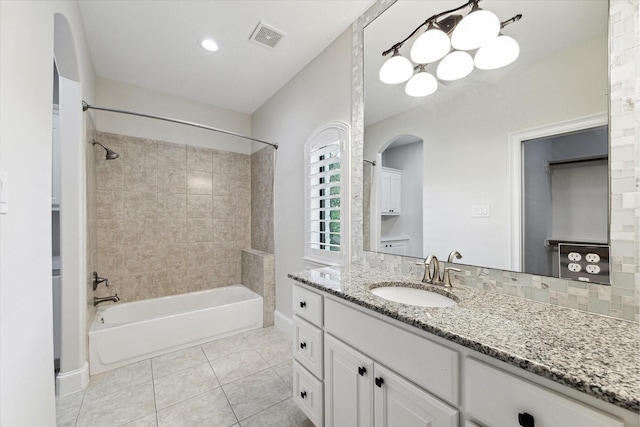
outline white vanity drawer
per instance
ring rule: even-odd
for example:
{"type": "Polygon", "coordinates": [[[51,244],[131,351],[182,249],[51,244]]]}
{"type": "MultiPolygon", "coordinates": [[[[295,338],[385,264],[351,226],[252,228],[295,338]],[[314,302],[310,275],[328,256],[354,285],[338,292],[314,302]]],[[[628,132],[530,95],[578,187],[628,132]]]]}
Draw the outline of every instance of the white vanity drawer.
{"type": "Polygon", "coordinates": [[[295,402],[303,411],[312,423],[317,427],[323,426],[323,414],[324,410],[323,397],[323,383],[314,377],[301,365],[297,361],[293,361],[293,397],[295,402]]]}
{"type": "Polygon", "coordinates": [[[540,386],[534,384],[474,359],[466,358],[465,389],[467,414],[488,426],[509,426],[525,425],[575,427],[623,427],[623,422],[618,419],[540,386]],[[524,424],[520,424],[519,416],[529,418],[529,423],[523,420],[524,424]]]}
{"type": "Polygon", "coordinates": [[[294,284],[292,293],[293,299],[293,313],[301,317],[319,327],[323,326],[323,296],[294,284]]]}
{"type": "Polygon", "coordinates": [[[325,298],[325,330],[366,355],[379,362],[433,394],[453,404],[459,404],[459,368],[460,358],[459,353],[413,333],[395,326],[336,301],[325,298]]]}
{"type": "Polygon", "coordinates": [[[294,314],[293,319],[294,329],[293,350],[294,358],[304,366],[314,375],[319,379],[323,379],[323,331],[317,327],[307,322],[294,314]]]}

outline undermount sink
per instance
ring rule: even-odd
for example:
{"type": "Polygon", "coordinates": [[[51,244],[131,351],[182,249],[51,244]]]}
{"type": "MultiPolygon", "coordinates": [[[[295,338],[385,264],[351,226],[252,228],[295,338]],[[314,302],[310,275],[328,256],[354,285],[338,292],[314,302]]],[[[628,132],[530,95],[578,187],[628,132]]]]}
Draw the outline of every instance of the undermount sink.
{"type": "Polygon", "coordinates": [[[457,302],[453,299],[439,293],[423,289],[405,286],[391,283],[369,289],[373,294],[387,300],[399,303],[424,307],[449,307],[457,305],[457,302]]]}

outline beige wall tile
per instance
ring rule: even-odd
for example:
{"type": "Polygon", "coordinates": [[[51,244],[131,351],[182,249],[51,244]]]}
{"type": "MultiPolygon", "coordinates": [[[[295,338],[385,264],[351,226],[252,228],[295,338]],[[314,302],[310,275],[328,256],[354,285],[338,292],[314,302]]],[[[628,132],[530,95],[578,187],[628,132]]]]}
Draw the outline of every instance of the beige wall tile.
{"type": "Polygon", "coordinates": [[[157,215],[158,219],[182,219],[186,218],[186,194],[158,194],[158,202],[157,215]]]}
{"type": "Polygon", "coordinates": [[[96,215],[98,219],[118,219],[124,217],[123,196],[122,191],[99,191],[96,193],[97,203],[97,210],[96,215]]]}
{"type": "Polygon", "coordinates": [[[160,236],[158,232],[158,220],[153,218],[148,219],[130,220],[125,221],[123,226],[124,230],[124,237],[123,242],[125,247],[156,244],[157,241],[160,236]]]}
{"type": "Polygon", "coordinates": [[[213,264],[213,243],[209,242],[202,242],[198,243],[188,243],[188,256],[189,260],[188,265],[189,270],[199,270],[208,267],[213,264]]]}
{"type": "Polygon", "coordinates": [[[124,210],[124,218],[128,220],[133,219],[156,218],[158,214],[158,193],[125,191],[123,192],[124,210]]]}
{"type": "Polygon", "coordinates": [[[198,170],[212,172],[213,169],[212,156],[213,151],[209,149],[197,147],[187,146],[187,169],[192,170],[198,170]]]}
{"type": "Polygon", "coordinates": [[[96,166],[97,176],[97,191],[122,191],[123,187],[123,164],[121,159],[109,160],[108,161],[103,158],[97,162],[96,166]]]}
{"type": "Polygon", "coordinates": [[[212,196],[206,195],[195,195],[189,194],[187,197],[187,218],[202,218],[211,219],[213,210],[213,201],[212,196]]]}
{"type": "Polygon", "coordinates": [[[235,183],[236,179],[236,175],[218,173],[214,171],[213,178],[213,185],[212,194],[215,196],[234,196],[236,184],[235,183]]]}
{"type": "Polygon", "coordinates": [[[188,219],[187,221],[188,239],[189,243],[204,242],[213,242],[213,219],[188,219]]]}
{"type": "Polygon", "coordinates": [[[122,156],[125,164],[130,165],[138,165],[136,166],[147,165],[157,167],[158,163],[158,145],[156,141],[142,138],[126,136],[124,138],[124,155],[122,156]]]}
{"type": "Polygon", "coordinates": [[[145,164],[133,164],[126,162],[123,171],[123,188],[125,191],[146,192],[157,192],[157,166],[145,164]]]}
{"type": "Polygon", "coordinates": [[[158,266],[159,270],[163,270],[180,268],[186,266],[188,261],[188,248],[187,244],[181,244],[179,245],[167,245],[158,247],[158,266]]]}
{"type": "Polygon", "coordinates": [[[124,268],[127,275],[149,272],[153,272],[157,270],[157,246],[153,244],[146,245],[126,247],[124,251],[125,258],[124,259],[124,268]]]}
{"type": "Polygon", "coordinates": [[[96,225],[96,230],[97,244],[98,248],[121,247],[124,241],[124,221],[121,219],[98,219],[96,225]]]}
{"type": "Polygon", "coordinates": [[[158,162],[160,167],[169,168],[175,168],[186,169],[186,146],[184,145],[175,144],[164,142],[158,142],[158,162]]]}
{"type": "MultiPolygon", "coordinates": [[[[102,275],[114,280],[115,287],[101,291],[108,295],[118,292],[122,301],[138,300],[240,283],[242,270],[240,249],[251,247],[252,183],[253,156],[219,151],[119,135],[99,133],[102,141],[120,154],[120,158],[108,162],[104,160],[104,149],[97,147],[87,156],[94,160],[95,178],[89,176],[87,181],[88,201],[95,205],[93,217],[87,224],[94,232],[93,246],[88,239],[87,251],[93,251],[92,259],[102,275]]],[[[263,276],[262,257],[252,261],[249,272],[258,286],[262,286],[263,276]]],[[[261,161],[264,166],[253,180],[258,179],[262,173],[270,174],[268,158],[261,161]]],[[[267,184],[261,187],[271,198],[272,186],[267,184]]],[[[269,211],[270,203],[261,202],[261,209],[269,211]]],[[[269,239],[265,230],[263,241],[269,239]]]]}
{"type": "Polygon", "coordinates": [[[170,245],[183,244],[187,242],[187,223],[185,218],[178,218],[174,219],[158,219],[158,245],[170,245]]]}
{"type": "Polygon", "coordinates": [[[211,172],[202,171],[194,170],[187,170],[187,193],[192,194],[211,195],[213,186],[213,177],[211,172]]]}
{"type": "Polygon", "coordinates": [[[159,193],[186,193],[186,169],[172,168],[159,164],[157,175],[158,175],[157,184],[157,189],[159,193]]]}
{"type": "Polygon", "coordinates": [[[247,215],[247,212],[240,212],[236,207],[236,198],[233,196],[213,196],[213,219],[232,219],[237,217],[241,215],[243,216],[247,215]]]}
{"type": "Polygon", "coordinates": [[[107,248],[98,248],[97,253],[97,271],[101,277],[123,276],[124,272],[124,247],[109,247],[107,248]]]}

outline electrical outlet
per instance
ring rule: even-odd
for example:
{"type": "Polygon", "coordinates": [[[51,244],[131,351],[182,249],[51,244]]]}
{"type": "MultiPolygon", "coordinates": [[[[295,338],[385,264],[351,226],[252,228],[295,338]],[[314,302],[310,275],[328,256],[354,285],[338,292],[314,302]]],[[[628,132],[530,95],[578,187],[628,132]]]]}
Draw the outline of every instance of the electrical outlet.
{"type": "Polygon", "coordinates": [[[581,259],[582,258],[580,253],[576,252],[570,252],[567,256],[570,261],[580,261],[581,259]]]}
{"type": "Polygon", "coordinates": [[[573,263],[569,263],[568,266],[569,271],[574,272],[580,272],[582,269],[583,268],[579,265],[581,264],[573,263]]]}
{"type": "Polygon", "coordinates": [[[601,270],[599,266],[597,265],[591,265],[591,264],[586,266],[586,272],[590,274],[599,274],[601,270]]]}
{"type": "Polygon", "coordinates": [[[590,263],[597,263],[600,261],[600,257],[598,254],[594,253],[587,253],[585,256],[586,261],[590,263]]]}

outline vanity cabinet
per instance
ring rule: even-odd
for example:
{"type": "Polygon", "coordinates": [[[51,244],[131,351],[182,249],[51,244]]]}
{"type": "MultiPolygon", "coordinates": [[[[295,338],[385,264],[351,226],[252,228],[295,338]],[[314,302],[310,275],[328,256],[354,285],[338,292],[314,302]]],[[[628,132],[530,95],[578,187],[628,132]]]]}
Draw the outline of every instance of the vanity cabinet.
{"type": "Polygon", "coordinates": [[[624,423],[620,420],[562,395],[517,377],[473,358],[466,358],[465,363],[465,390],[467,415],[472,418],[488,426],[564,426],[615,427],[623,427],[624,423]]]}
{"type": "Polygon", "coordinates": [[[381,186],[380,201],[381,215],[400,215],[401,211],[401,187],[402,171],[400,170],[382,167],[381,176],[381,186]]]}
{"type": "Polygon", "coordinates": [[[458,411],[443,403],[422,389],[412,384],[391,370],[376,362],[344,343],[328,334],[325,334],[325,425],[336,427],[345,426],[362,427],[420,426],[427,425],[435,427],[454,427],[458,425],[458,411]]]}
{"type": "Polygon", "coordinates": [[[395,255],[406,255],[406,250],[409,242],[409,238],[394,238],[390,239],[386,238],[382,238],[380,243],[379,250],[380,252],[395,255]]]}
{"type": "Polygon", "coordinates": [[[318,427],[323,425],[324,406],[324,393],[323,380],[324,376],[323,347],[323,296],[299,286],[293,286],[293,324],[294,328],[293,351],[294,360],[293,367],[293,398],[296,403],[313,423],[318,427]]]}
{"type": "Polygon", "coordinates": [[[640,427],[637,415],[618,407],[511,366],[470,349],[448,341],[321,291],[316,291],[296,282],[293,287],[294,321],[294,400],[316,426],[365,426],[500,427],[504,426],[545,427],[640,427]]]}

